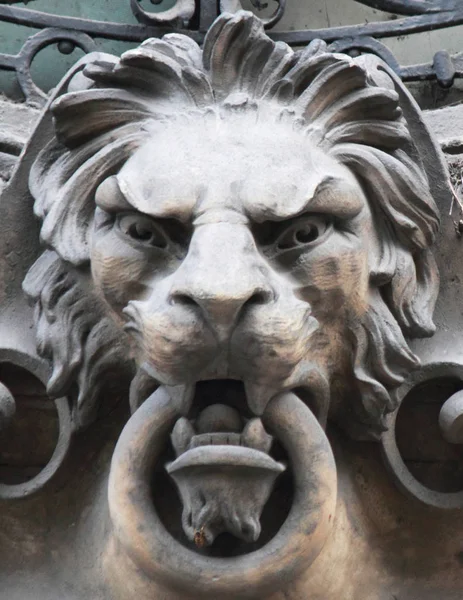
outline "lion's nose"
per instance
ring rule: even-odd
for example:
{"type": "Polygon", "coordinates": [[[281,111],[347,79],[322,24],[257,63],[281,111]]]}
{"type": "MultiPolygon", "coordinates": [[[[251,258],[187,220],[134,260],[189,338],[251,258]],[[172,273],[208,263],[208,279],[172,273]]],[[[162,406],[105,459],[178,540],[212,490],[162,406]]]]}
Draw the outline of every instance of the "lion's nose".
{"type": "Polygon", "coordinates": [[[233,293],[226,289],[221,290],[216,285],[213,292],[209,290],[205,291],[203,286],[199,287],[188,286],[186,289],[181,287],[176,289],[171,296],[172,302],[199,307],[203,315],[210,324],[216,327],[224,326],[228,328],[234,325],[243,311],[255,304],[263,304],[269,301],[271,294],[267,291],[259,289],[255,289],[250,285],[247,290],[244,286],[241,290],[237,290],[233,293]]]}
{"type": "Polygon", "coordinates": [[[170,294],[170,301],[199,308],[203,316],[213,328],[224,333],[234,327],[241,314],[253,306],[270,302],[274,298],[274,293],[265,275],[266,270],[265,263],[256,248],[251,234],[245,226],[231,225],[225,223],[203,226],[197,230],[192,238],[188,255],[175,275],[170,294]]]}

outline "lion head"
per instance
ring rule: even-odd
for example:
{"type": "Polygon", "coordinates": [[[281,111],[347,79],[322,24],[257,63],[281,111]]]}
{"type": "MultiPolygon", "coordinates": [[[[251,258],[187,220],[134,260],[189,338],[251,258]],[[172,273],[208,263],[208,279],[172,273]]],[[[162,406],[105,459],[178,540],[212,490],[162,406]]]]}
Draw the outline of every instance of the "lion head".
{"type": "Polygon", "coordinates": [[[42,222],[41,237],[48,250],[31,269],[23,287],[35,302],[39,349],[55,366],[48,390],[60,396],[76,381],[80,387],[75,419],[82,426],[92,419],[105,371],[134,366],[137,370],[132,394],[135,407],[158,385],[170,386],[184,403],[194,402],[196,383],[242,381],[250,411],[259,416],[272,396],[285,390],[296,390],[321,421],[331,417],[357,437],[376,438],[384,428],[384,416],[395,407],[394,391],[417,362],[404,337],[431,335],[438,279],[430,248],[438,228],[438,216],[425,173],[392,87],[380,87],[370,76],[362,58],[330,53],[323,42],[314,42],[298,53],[266,36],[259,21],[247,13],[219,17],[209,32],[202,50],[191,39],[177,34],[148,40],[116,61],[97,61],[85,67],[82,90],[63,94],[52,104],[56,136],[37,158],[29,178],[35,211],[42,222]]]}

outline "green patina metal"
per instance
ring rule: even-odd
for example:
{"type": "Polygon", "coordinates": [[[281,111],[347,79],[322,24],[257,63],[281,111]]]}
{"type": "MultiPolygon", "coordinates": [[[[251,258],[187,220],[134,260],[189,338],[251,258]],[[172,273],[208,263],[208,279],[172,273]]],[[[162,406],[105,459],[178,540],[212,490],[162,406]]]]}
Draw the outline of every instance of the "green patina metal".
{"type": "MultiPolygon", "coordinates": [[[[9,0],[0,0],[0,5],[12,5],[65,16],[70,16],[101,21],[110,21],[129,24],[136,24],[137,22],[130,8],[130,0],[29,0],[25,2],[16,2],[9,0]]],[[[72,65],[85,53],[81,50],[64,45],[53,44],[40,52],[35,59],[32,66],[32,74],[35,82],[45,91],[50,90],[72,65]]],[[[26,39],[38,30],[8,23],[0,22],[0,53],[15,54],[19,52],[26,39]]],[[[23,100],[23,96],[20,90],[14,73],[2,71],[0,75],[0,88],[5,95],[14,99],[23,100]]],[[[98,39],[96,41],[99,50],[118,55],[137,44],[98,39]]],[[[151,12],[157,12],[168,9],[175,4],[175,0],[162,0],[157,5],[149,0],[141,0],[140,5],[151,12]]]]}

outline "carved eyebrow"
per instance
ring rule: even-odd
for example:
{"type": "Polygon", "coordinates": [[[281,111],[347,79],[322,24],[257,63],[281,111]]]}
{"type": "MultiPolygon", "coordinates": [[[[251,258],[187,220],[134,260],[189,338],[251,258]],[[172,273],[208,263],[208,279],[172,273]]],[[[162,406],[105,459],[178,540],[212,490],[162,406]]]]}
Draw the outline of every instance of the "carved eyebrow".
{"type": "Polygon", "coordinates": [[[330,176],[327,176],[318,184],[311,198],[308,199],[304,211],[317,212],[321,212],[331,214],[341,219],[350,219],[358,215],[365,203],[365,198],[360,185],[354,186],[350,181],[330,176]]]}
{"type": "Polygon", "coordinates": [[[359,214],[365,204],[366,200],[361,187],[348,179],[328,175],[320,179],[316,179],[305,195],[295,185],[288,189],[290,196],[286,196],[283,188],[281,196],[273,196],[275,202],[266,204],[262,203],[256,204],[251,201],[246,203],[249,216],[257,223],[267,221],[281,221],[295,218],[306,213],[319,213],[330,214],[342,220],[348,220],[359,214]]]}
{"type": "Polygon", "coordinates": [[[328,175],[323,178],[317,185],[314,190],[311,196],[307,200],[306,205],[307,209],[313,202],[316,202],[320,195],[321,195],[335,185],[339,180],[332,176],[328,175]]]}
{"type": "Polygon", "coordinates": [[[319,193],[325,188],[331,184],[335,183],[335,182],[339,181],[336,177],[328,175],[324,177],[316,187],[313,195],[314,197],[319,193]]]}
{"type": "Polygon", "coordinates": [[[116,176],[111,176],[103,181],[98,187],[95,193],[95,202],[98,207],[107,212],[117,212],[127,210],[134,210],[134,208],[127,199],[121,190],[116,176]]]}

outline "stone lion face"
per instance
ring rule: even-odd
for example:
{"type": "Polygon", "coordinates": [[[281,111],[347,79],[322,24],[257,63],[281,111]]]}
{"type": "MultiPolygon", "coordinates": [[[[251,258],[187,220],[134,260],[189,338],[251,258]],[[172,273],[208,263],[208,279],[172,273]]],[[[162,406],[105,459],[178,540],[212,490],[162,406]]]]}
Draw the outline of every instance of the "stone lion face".
{"type": "Polygon", "coordinates": [[[226,380],[244,383],[247,404],[258,414],[275,392],[298,389],[322,423],[330,413],[356,435],[378,438],[384,429],[384,416],[396,406],[393,392],[417,363],[404,338],[433,334],[432,314],[438,287],[438,276],[430,249],[438,227],[437,211],[419,155],[402,112],[394,82],[378,64],[328,52],[324,43],[314,42],[301,55],[269,39],[252,14],[223,15],[209,31],[203,49],[185,36],[148,40],[119,59],[91,62],[76,85],[84,88],[61,96],[53,103],[54,137],[33,164],[29,183],[35,211],[42,221],[41,236],[49,249],[32,268],[23,286],[36,303],[39,352],[51,360],[54,370],[48,386],[50,395],[66,393],[77,378],[79,393],[75,415],[80,427],[93,419],[103,372],[134,360],[139,373],[132,387],[132,404],[135,409],[158,384],[171,386],[184,399],[191,399],[196,382],[226,380]],[[65,343],[61,338],[62,327],[74,330],[65,343]]]}
{"type": "Polygon", "coordinates": [[[117,175],[105,179],[96,192],[96,212],[91,244],[91,265],[94,282],[134,342],[137,365],[159,384],[187,387],[186,396],[192,396],[197,381],[238,379],[244,383],[248,403],[255,414],[261,414],[271,397],[284,390],[301,388],[326,419],[326,384],[347,373],[352,342],[347,325],[362,318],[369,305],[369,262],[379,252],[372,215],[361,185],[346,167],[308,143],[300,133],[282,125],[256,124],[255,119],[244,117],[228,121],[204,121],[184,127],[167,127],[133,154],[117,175]]]}

